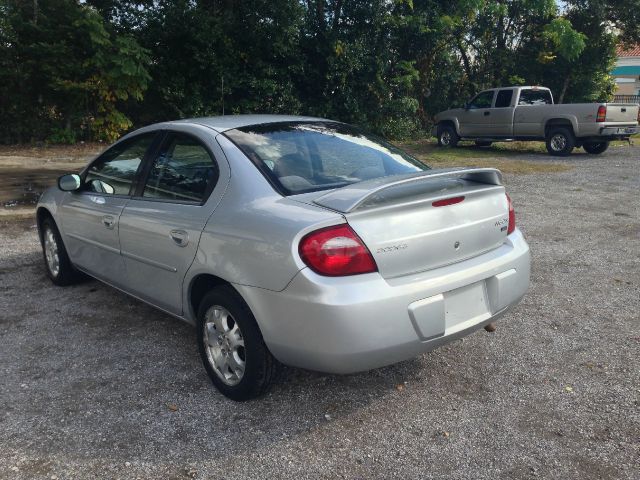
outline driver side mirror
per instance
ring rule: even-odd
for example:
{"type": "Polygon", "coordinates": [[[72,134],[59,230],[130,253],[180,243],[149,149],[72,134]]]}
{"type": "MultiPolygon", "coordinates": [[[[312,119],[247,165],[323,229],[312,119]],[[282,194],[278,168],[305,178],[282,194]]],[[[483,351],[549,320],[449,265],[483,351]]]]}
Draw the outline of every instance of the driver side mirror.
{"type": "Polygon", "coordinates": [[[469,110],[470,108],[470,104],[467,102],[466,101],[463,105],[463,107],[465,110],[469,110]]]}
{"type": "Polygon", "coordinates": [[[81,179],[79,175],[75,174],[67,174],[58,178],[58,188],[63,191],[76,191],[80,188],[81,184],[81,179]]]}

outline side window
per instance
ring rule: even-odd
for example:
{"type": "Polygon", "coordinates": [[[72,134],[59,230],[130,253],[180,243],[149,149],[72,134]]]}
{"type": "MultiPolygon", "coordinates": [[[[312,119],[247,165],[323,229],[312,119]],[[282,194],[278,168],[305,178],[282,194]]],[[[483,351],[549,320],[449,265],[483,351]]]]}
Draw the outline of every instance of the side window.
{"type": "Polygon", "coordinates": [[[550,92],[547,90],[540,90],[528,89],[526,90],[521,90],[518,105],[535,105],[552,104],[552,98],[550,92]]]}
{"type": "Polygon", "coordinates": [[[501,108],[510,107],[513,95],[513,90],[509,89],[507,90],[500,90],[497,95],[495,103],[495,108],[501,108]]]}
{"type": "Polygon", "coordinates": [[[491,107],[494,94],[494,91],[486,91],[478,94],[468,105],[470,109],[474,109],[489,108],[491,107]]]}
{"type": "Polygon", "coordinates": [[[176,133],[169,137],[152,163],[142,197],[201,203],[217,180],[218,171],[217,166],[205,148],[195,139],[187,135],[176,133]]]}
{"type": "Polygon", "coordinates": [[[113,147],[106,152],[95,162],[91,165],[85,176],[85,190],[105,194],[128,195],[136,173],[156,134],[154,133],[143,134],[113,147]]]}

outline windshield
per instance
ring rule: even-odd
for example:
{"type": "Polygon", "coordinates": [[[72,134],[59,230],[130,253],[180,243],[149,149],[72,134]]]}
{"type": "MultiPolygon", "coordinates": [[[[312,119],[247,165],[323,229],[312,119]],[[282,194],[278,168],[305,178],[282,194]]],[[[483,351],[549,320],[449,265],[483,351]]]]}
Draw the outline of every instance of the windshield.
{"type": "Polygon", "coordinates": [[[226,136],[236,144],[258,167],[278,190],[286,195],[290,195],[336,188],[361,181],[385,176],[410,173],[430,169],[426,165],[380,139],[362,132],[351,126],[333,122],[280,122],[244,127],[225,132],[226,136]]]}

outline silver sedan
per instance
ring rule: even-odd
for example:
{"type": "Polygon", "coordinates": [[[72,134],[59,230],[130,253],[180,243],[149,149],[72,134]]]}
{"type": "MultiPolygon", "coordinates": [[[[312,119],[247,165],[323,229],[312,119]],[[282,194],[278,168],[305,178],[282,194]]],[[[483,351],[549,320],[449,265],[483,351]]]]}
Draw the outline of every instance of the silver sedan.
{"type": "Polygon", "coordinates": [[[88,274],[197,327],[199,349],[206,370],[218,390],[235,401],[262,395],[270,385],[279,363],[332,373],[349,373],[367,370],[411,358],[492,322],[520,300],[529,286],[530,257],[528,246],[515,224],[514,211],[497,169],[477,168],[434,170],[380,139],[342,123],[306,117],[252,115],[203,118],[156,124],[128,134],[91,162],[81,173],[61,176],[57,186],[45,191],[37,206],[37,221],[48,275],[56,285],[68,285],[88,274]]]}

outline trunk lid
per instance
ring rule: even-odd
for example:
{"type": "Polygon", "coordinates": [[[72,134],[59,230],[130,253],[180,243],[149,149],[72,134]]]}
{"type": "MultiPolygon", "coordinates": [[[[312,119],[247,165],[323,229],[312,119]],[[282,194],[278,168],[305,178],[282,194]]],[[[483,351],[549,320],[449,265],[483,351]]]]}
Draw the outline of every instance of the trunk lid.
{"type": "Polygon", "coordinates": [[[636,124],[638,117],[638,105],[636,104],[611,103],[606,105],[607,110],[605,122],[636,124]]]}
{"type": "Polygon", "coordinates": [[[349,224],[369,248],[383,277],[391,278],[432,269],[465,260],[496,248],[503,244],[507,234],[508,218],[508,203],[499,171],[494,169],[448,169],[427,171],[408,175],[392,176],[361,182],[325,193],[313,199],[313,203],[342,213],[349,224]]]}

